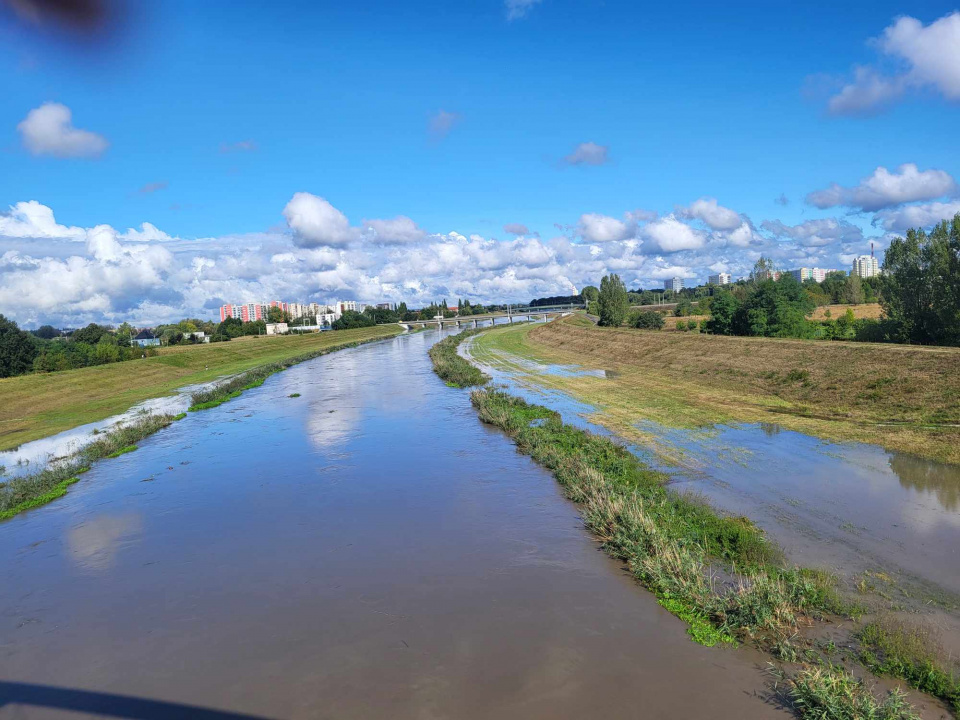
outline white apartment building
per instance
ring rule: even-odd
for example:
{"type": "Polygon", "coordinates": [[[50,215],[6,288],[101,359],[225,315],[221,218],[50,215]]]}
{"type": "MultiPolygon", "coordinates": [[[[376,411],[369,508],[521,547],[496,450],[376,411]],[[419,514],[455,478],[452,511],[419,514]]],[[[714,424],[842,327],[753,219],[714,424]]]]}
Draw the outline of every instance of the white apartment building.
{"type": "Polygon", "coordinates": [[[708,284],[717,286],[729,284],[731,283],[731,275],[727,273],[719,273],[714,275],[710,275],[708,279],[708,284]]]}
{"type": "Polygon", "coordinates": [[[865,255],[855,258],[852,265],[851,275],[855,275],[862,278],[873,277],[879,275],[879,266],[876,258],[872,255],[865,255]]]}
{"type": "Polygon", "coordinates": [[[809,268],[803,267],[801,268],[789,271],[789,272],[797,281],[802,283],[806,280],[811,279],[819,283],[823,282],[829,272],[833,272],[834,271],[820,268],[809,268]]]}
{"type": "Polygon", "coordinates": [[[346,311],[351,311],[358,312],[358,305],[356,301],[339,301],[338,305],[338,313],[341,314],[346,311]]]}
{"type": "Polygon", "coordinates": [[[675,277],[664,281],[664,290],[672,290],[675,292],[679,292],[684,286],[684,282],[682,278],[678,277],[675,277]]]}

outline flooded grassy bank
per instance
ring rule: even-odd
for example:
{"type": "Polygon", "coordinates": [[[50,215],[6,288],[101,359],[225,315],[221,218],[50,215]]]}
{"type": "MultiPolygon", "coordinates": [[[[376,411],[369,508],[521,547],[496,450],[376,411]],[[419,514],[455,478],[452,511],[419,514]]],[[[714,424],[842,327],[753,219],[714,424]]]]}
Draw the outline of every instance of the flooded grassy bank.
{"type": "Polygon", "coordinates": [[[175,394],[184,386],[207,383],[263,365],[324,349],[347,345],[359,340],[388,338],[403,332],[398,324],[297,336],[246,337],[223,343],[175,346],[161,349],[155,357],[52,373],[36,373],[0,380],[0,452],[80,426],[98,422],[153,399],[175,394]]]}
{"type": "MultiPolygon", "coordinates": [[[[649,515],[643,501],[634,501],[633,505],[639,507],[626,515],[622,505],[618,510],[600,514],[611,527],[606,526],[604,522],[596,523],[595,518],[598,512],[592,505],[593,499],[578,489],[571,497],[585,504],[583,512],[587,523],[613,550],[616,555],[627,561],[643,583],[658,593],[663,592],[663,586],[657,581],[652,583],[651,578],[663,577],[661,572],[651,572],[651,566],[662,569],[664,563],[653,558],[660,557],[663,549],[660,543],[641,542],[641,537],[635,535],[637,529],[645,526],[644,517],[649,515]],[[625,533],[627,538],[631,537],[634,532],[634,542],[643,547],[644,551],[637,560],[637,555],[623,552],[621,546],[625,533]],[[616,542],[611,543],[609,538],[614,538],[616,542]]],[[[565,410],[565,416],[580,417],[579,425],[584,426],[583,415],[593,420],[599,413],[593,408],[583,406],[577,407],[566,398],[556,392],[558,387],[563,388],[563,380],[573,377],[597,377],[588,370],[582,371],[575,367],[559,368],[555,366],[546,366],[533,362],[522,356],[510,356],[502,351],[502,347],[524,335],[524,331],[500,331],[498,339],[501,351],[495,364],[483,364],[483,369],[492,375],[495,382],[507,380],[516,390],[518,382],[528,387],[542,384],[549,390],[546,394],[540,393],[540,397],[545,397],[549,406],[565,410]]],[[[901,662],[894,661],[882,662],[865,662],[868,667],[905,678],[917,687],[932,692],[954,707],[954,712],[958,711],[957,695],[960,685],[957,681],[951,678],[956,671],[954,654],[948,650],[944,653],[931,644],[928,652],[919,655],[914,651],[912,660],[901,662]],[[939,683],[924,683],[920,678],[924,668],[933,673],[934,666],[942,679],[939,683]]],[[[716,474],[712,465],[717,456],[728,455],[721,463],[734,465],[732,472],[745,478],[737,487],[741,494],[750,498],[752,502],[746,504],[749,509],[772,505],[773,514],[767,506],[765,515],[761,515],[762,520],[769,521],[770,514],[779,515],[778,508],[760,493],[751,481],[761,479],[759,475],[743,468],[749,468],[748,451],[741,446],[733,448],[725,441],[730,438],[723,438],[724,431],[701,433],[700,446],[696,458],[687,457],[685,467],[688,472],[694,466],[698,466],[699,475],[691,475],[690,486],[700,488],[697,482],[716,474]]],[[[796,659],[797,654],[802,658],[811,648],[804,650],[802,641],[799,648],[794,647],[797,638],[803,638],[801,632],[804,621],[797,622],[797,615],[804,615],[803,611],[797,613],[791,606],[792,593],[768,593],[764,595],[764,602],[757,604],[756,600],[751,598],[740,598],[755,611],[760,608],[760,617],[770,624],[764,625],[763,630],[773,630],[773,636],[764,637],[766,647],[774,652],[783,659],[796,659]],[[787,634],[777,637],[776,628],[779,622],[784,623],[779,626],[780,632],[787,634]]],[[[559,460],[552,458],[539,449],[537,443],[526,436],[545,433],[544,428],[552,422],[559,422],[560,415],[556,414],[556,420],[547,420],[543,426],[527,428],[518,423],[529,406],[522,404],[519,411],[512,418],[510,411],[485,415],[482,406],[487,402],[486,397],[489,393],[475,393],[481,404],[481,417],[503,428],[517,439],[521,449],[532,453],[556,472],[561,483],[565,482],[563,476],[557,472],[576,472],[575,468],[581,460],[574,456],[559,460]]],[[[947,571],[945,582],[940,579],[944,577],[944,570],[955,566],[950,549],[952,545],[948,543],[942,548],[939,556],[927,557],[915,547],[908,549],[900,548],[899,557],[910,571],[915,570],[910,559],[920,560],[921,570],[928,569],[927,573],[920,572],[924,579],[935,579],[936,586],[950,588],[958,575],[952,571],[947,571]]],[[[671,558],[666,575],[672,578],[672,583],[680,582],[684,590],[689,594],[691,585],[690,579],[704,577],[702,562],[691,562],[690,558],[677,551],[671,550],[668,554],[671,558]],[[675,558],[684,557],[682,561],[675,558]]],[[[715,628],[726,629],[722,620],[722,614],[716,613],[714,600],[706,594],[693,592],[692,596],[688,594],[683,599],[693,603],[701,612],[701,618],[694,617],[694,624],[705,616],[715,628]]],[[[918,599],[921,605],[934,599],[934,595],[927,594],[917,598],[911,598],[914,602],[910,603],[905,600],[918,589],[916,585],[905,586],[900,584],[897,588],[903,593],[904,597],[885,604],[887,610],[905,610],[912,604],[916,608],[918,599]]],[[[868,654],[870,643],[867,639],[846,633],[844,636],[851,649],[847,656],[848,660],[855,659],[858,652],[861,660],[868,654]],[[859,646],[866,649],[857,652],[858,642],[859,646]]],[[[809,445],[813,438],[807,438],[807,447],[800,446],[790,457],[795,471],[798,464],[803,467],[806,454],[810,453],[809,445]]],[[[697,522],[700,527],[699,538],[696,542],[707,555],[717,555],[709,552],[709,533],[702,525],[702,521],[697,522]]],[[[835,457],[826,463],[813,452],[813,462],[805,463],[814,467],[821,465],[820,469],[830,471],[838,465],[835,457]]],[[[779,484],[781,492],[789,492],[791,488],[782,479],[780,475],[768,478],[768,485],[779,484]]],[[[842,487],[841,491],[855,494],[859,488],[857,482],[833,483],[833,485],[842,487]]],[[[810,609],[824,611],[837,610],[840,604],[831,602],[828,606],[806,605],[808,617],[810,609]]],[[[646,436],[670,434],[663,429],[650,424],[645,428],[646,436]]],[[[674,437],[668,440],[675,450],[681,447],[685,452],[691,449],[689,441],[685,446],[681,439],[674,437]]],[[[955,532],[957,526],[949,524],[949,511],[940,514],[948,521],[946,527],[939,530],[948,535],[955,532]]],[[[900,637],[918,637],[909,624],[905,626],[906,630],[900,633],[900,637]]],[[[802,547],[819,549],[818,542],[807,537],[802,547]]],[[[828,684],[837,678],[830,679],[829,675],[817,675],[817,682],[828,684]]],[[[788,554],[798,558],[797,547],[785,543],[788,554]]],[[[735,515],[725,516],[729,519],[744,515],[752,518],[756,516],[749,512],[741,513],[739,507],[735,515]]],[[[472,357],[476,357],[475,348],[477,339],[468,346],[467,353],[472,357]]],[[[747,583],[751,592],[764,584],[758,585],[755,577],[747,583]]],[[[680,606],[678,612],[681,616],[689,618],[689,607],[680,606]]],[[[892,649],[892,645],[888,643],[885,654],[890,659],[897,655],[892,649]]],[[[652,526],[664,532],[664,522],[657,523],[655,514],[652,526]]],[[[717,485],[722,486],[728,497],[730,484],[718,480],[717,485]]],[[[952,601],[945,594],[935,598],[944,601],[948,608],[952,601]]],[[[534,405],[539,408],[535,412],[551,414],[556,411],[534,405]]],[[[817,556],[822,560],[824,555],[813,552],[805,558],[809,560],[817,556]]],[[[870,576],[890,578],[889,576],[875,570],[870,576]]],[[[675,490],[683,490],[684,484],[670,482],[675,490]]],[[[894,496],[885,498],[888,507],[898,499],[894,496]]],[[[834,566],[827,563],[818,563],[817,566],[832,570],[834,566]]],[[[740,628],[749,630],[752,626],[750,622],[745,622],[740,628]]],[[[654,457],[655,453],[641,451],[641,456],[654,457]]],[[[893,705],[887,711],[894,712],[898,702],[893,700],[893,705]]],[[[800,688],[803,683],[796,683],[797,675],[794,679],[794,689],[800,688]]],[[[821,657],[820,662],[834,662],[831,658],[821,657]]],[[[764,468],[764,473],[769,474],[772,468],[768,464],[764,468]]],[[[736,431],[750,436],[749,430],[737,429],[736,431]]],[[[785,540],[782,533],[773,535],[779,540],[785,540]]],[[[915,528],[907,528],[906,535],[915,532],[915,528]]],[[[911,653],[900,653],[901,661],[911,653]]],[[[666,528],[673,523],[672,515],[670,520],[666,521],[666,528]]],[[[861,516],[863,522],[870,524],[871,520],[861,516]]],[[[757,640],[757,636],[750,631],[751,639],[757,640]]],[[[862,546],[869,546],[873,544],[861,541],[862,546]]],[[[863,475],[869,478],[869,471],[863,471],[863,475]]],[[[777,435],[768,430],[764,435],[777,435]]],[[[679,456],[674,452],[670,456],[675,459],[679,456]]],[[[893,714],[884,717],[898,717],[901,715],[893,714]]],[[[802,472],[796,475],[808,479],[802,472]]],[[[561,444],[569,446],[571,442],[565,441],[561,444]]],[[[876,558],[879,553],[874,553],[869,557],[876,558]]],[[[854,596],[853,602],[858,603],[859,598],[854,596]]],[[[770,522],[763,522],[764,527],[769,526],[770,522]]],[[[826,521],[829,524],[831,516],[827,516],[826,521]]],[[[878,556],[883,557],[883,548],[878,556]]],[[[920,590],[930,592],[927,587],[920,590]]],[[[533,393],[523,393],[530,397],[533,393]]],[[[777,566],[767,564],[768,568],[777,566]]],[[[489,358],[488,352],[483,358],[489,358]]],[[[847,530],[842,525],[840,530],[847,530]]],[[[811,526],[807,523],[805,530],[811,526]]],[[[929,627],[925,633],[930,634],[929,627]]],[[[584,432],[579,429],[573,432],[584,432]]],[[[482,337],[482,342],[488,338],[482,337]]],[[[610,482],[616,484],[619,480],[610,482]]],[[[604,500],[609,503],[609,497],[604,500]]],[[[734,571],[740,570],[734,566],[734,571]]],[[[523,403],[522,399],[516,402],[523,403]]],[[[808,492],[813,489],[808,487],[808,492]]]]}
{"type": "Polygon", "coordinates": [[[759,338],[747,338],[598,327],[572,318],[537,327],[500,329],[475,344],[477,354],[506,355],[513,361],[532,361],[540,365],[559,365],[600,371],[600,377],[579,374],[563,379],[564,388],[604,409],[606,421],[625,427],[644,419],[668,427],[692,429],[717,423],[776,423],[788,429],[834,442],[868,442],[890,450],[960,465],[960,352],[959,348],[759,338]]]}
{"type": "MultiPolygon", "coordinates": [[[[105,432],[94,426],[84,433],[72,433],[59,444],[38,442],[41,446],[59,447],[59,453],[40,456],[29,448],[0,454],[0,460],[7,454],[22,458],[9,473],[5,465],[0,467],[0,521],[8,519],[21,512],[42,506],[63,496],[69,487],[79,481],[79,475],[88,471],[93,463],[105,459],[112,459],[137,449],[136,443],[176,421],[184,418],[187,414],[152,413],[145,406],[141,412],[129,413],[114,419],[105,432]]],[[[336,351],[352,348],[382,339],[382,332],[349,341],[343,336],[340,342],[276,362],[255,367],[234,377],[197,388],[190,395],[189,412],[214,408],[241,395],[243,391],[259,387],[270,376],[296,365],[336,351]]]]}

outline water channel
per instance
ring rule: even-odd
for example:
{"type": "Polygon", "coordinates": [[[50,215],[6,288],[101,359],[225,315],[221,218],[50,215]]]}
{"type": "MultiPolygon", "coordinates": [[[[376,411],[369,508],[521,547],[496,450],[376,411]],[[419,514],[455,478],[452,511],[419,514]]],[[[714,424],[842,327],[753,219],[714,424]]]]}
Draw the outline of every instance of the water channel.
{"type": "Polygon", "coordinates": [[[193,414],[144,441],[138,451],[98,463],[64,498],[0,524],[0,718],[130,717],[269,718],[753,718],[790,716],[767,698],[764,659],[747,651],[702,648],[689,640],[683,624],[665,611],[597,548],[548,473],[520,454],[506,437],[478,421],[466,392],[449,388],[432,373],[426,351],[441,333],[427,331],[331,354],[297,366],[218,408],[193,414]]]}

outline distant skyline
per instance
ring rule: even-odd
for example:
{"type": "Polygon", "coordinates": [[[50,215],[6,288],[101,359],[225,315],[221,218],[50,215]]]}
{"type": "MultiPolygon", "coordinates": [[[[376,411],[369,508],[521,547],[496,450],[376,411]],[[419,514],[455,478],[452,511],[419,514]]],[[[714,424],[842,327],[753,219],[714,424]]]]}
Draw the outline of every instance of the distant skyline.
{"type": "Polygon", "coordinates": [[[92,38],[75,37],[28,0],[0,0],[0,67],[4,80],[0,129],[0,312],[25,326],[131,321],[143,325],[193,316],[213,317],[223,303],[259,300],[401,302],[413,307],[436,299],[508,302],[568,293],[616,271],[629,287],[658,287],[675,275],[694,285],[719,271],[744,276],[762,253],[786,270],[801,266],[845,269],[874,242],[879,259],[893,236],[959,213],[960,9],[936,2],[795,5],[689,3],[652,6],[614,0],[488,0],[469,2],[162,3],[158,8],[128,4],[115,25],[92,38]]]}

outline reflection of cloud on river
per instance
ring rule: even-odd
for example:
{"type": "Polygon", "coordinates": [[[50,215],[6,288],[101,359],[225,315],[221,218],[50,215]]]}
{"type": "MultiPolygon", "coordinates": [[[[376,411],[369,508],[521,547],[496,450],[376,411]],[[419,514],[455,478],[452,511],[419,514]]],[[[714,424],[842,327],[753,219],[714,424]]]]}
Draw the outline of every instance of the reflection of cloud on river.
{"type": "Polygon", "coordinates": [[[114,563],[121,547],[136,541],[142,532],[142,517],[140,513],[128,513],[121,515],[101,515],[69,530],[67,540],[74,561],[82,568],[99,571],[109,569],[114,563]]]}
{"type": "Polygon", "coordinates": [[[330,403],[323,401],[310,404],[311,415],[308,419],[307,428],[308,435],[313,445],[319,448],[328,448],[338,445],[354,435],[354,429],[360,424],[361,412],[360,407],[339,405],[334,412],[330,408],[330,403]]]}
{"type": "Polygon", "coordinates": [[[415,411],[423,401],[422,378],[410,373],[407,363],[409,352],[399,344],[406,339],[398,338],[393,341],[366,347],[363,352],[345,351],[329,355],[303,369],[311,374],[313,389],[307,394],[310,411],[307,423],[307,433],[313,445],[319,448],[329,448],[343,443],[358,434],[365,409],[374,408],[381,411],[408,414],[415,411]]]}

